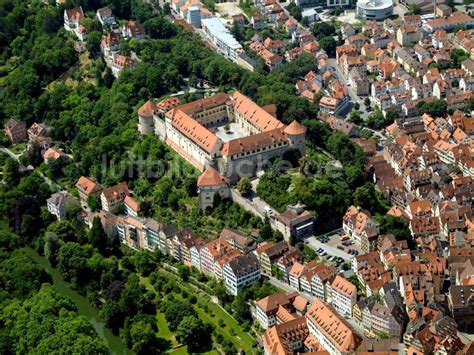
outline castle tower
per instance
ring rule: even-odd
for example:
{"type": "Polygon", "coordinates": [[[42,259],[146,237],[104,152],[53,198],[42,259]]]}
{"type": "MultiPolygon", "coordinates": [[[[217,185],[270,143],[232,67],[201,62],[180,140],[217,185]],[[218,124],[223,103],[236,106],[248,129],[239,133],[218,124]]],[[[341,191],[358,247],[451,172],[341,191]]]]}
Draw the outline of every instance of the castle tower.
{"type": "Polygon", "coordinates": [[[138,109],[138,127],[139,133],[143,135],[145,134],[154,133],[154,114],[158,111],[158,107],[152,102],[154,101],[149,100],[143,105],[138,109]]]}
{"type": "Polygon", "coordinates": [[[295,120],[291,124],[284,128],[284,132],[289,140],[289,145],[294,148],[299,150],[303,156],[305,152],[305,139],[306,127],[305,127],[295,120]]]}

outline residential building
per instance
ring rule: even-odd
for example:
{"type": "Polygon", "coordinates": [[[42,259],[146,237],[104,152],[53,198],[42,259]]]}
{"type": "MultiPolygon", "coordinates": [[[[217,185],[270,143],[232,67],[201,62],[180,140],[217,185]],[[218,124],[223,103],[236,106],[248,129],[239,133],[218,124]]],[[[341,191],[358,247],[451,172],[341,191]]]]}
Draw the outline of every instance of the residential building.
{"type": "Polygon", "coordinates": [[[119,207],[123,205],[123,202],[126,196],[129,195],[129,190],[127,184],[123,182],[110,187],[103,190],[100,196],[102,205],[102,209],[108,212],[112,213],[116,213],[119,209],[119,207]]]}
{"type": "Polygon", "coordinates": [[[42,154],[43,159],[46,165],[52,161],[56,161],[59,159],[69,159],[69,156],[65,154],[62,150],[59,149],[54,147],[50,147],[45,151],[42,154]]]}
{"type": "Polygon", "coordinates": [[[227,228],[223,228],[219,236],[224,239],[231,247],[240,251],[241,253],[246,254],[256,249],[257,245],[255,239],[249,236],[244,235],[233,230],[227,228]]]}
{"type": "Polygon", "coordinates": [[[58,220],[62,220],[66,219],[67,213],[67,209],[69,202],[74,199],[70,193],[64,191],[60,191],[55,193],[51,195],[51,197],[47,199],[47,206],[48,210],[51,214],[55,215],[58,220]]]}
{"type": "Polygon", "coordinates": [[[403,315],[403,311],[397,307],[392,309],[392,311],[387,307],[378,303],[374,302],[370,308],[370,322],[372,331],[376,334],[384,333],[391,337],[400,339],[402,332],[404,324],[403,323],[403,318],[397,317],[397,312],[401,312],[403,315]]]}
{"type": "Polygon", "coordinates": [[[85,41],[87,38],[87,33],[82,23],[84,18],[84,14],[81,6],[77,7],[70,9],[64,10],[64,27],[67,31],[72,32],[77,36],[80,41],[85,41]]]}
{"type": "Polygon", "coordinates": [[[369,81],[365,71],[363,68],[354,67],[351,70],[348,77],[351,84],[357,96],[365,96],[369,95],[370,91],[370,81],[369,81]]]}
{"type": "Polygon", "coordinates": [[[254,254],[250,253],[250,254],[240,256],[226,263],[223,269],[224,283],[228,292],[232,295],[236,296],[239,290],[248,286],[255,282],[260,280],[261,275],[259,262],[257,258],[254,254]]]}
{"type": "Polygon", "coordinates": [[[397,41],[401,46],[406,47],[418,42],[419,41],[421,37],[421,33],[420,29],[416,26],[410,25],[405,25],[400,27],[397,31],[397,41]]]}
{"type": "Polygon", "coordinates": [[[343,315],[351,317],[352,315],[352,309],[357,300],[357,290],[356,286],[342,276],[337,275],[334,279],[331,284],[331,296],[332,304],[339,313],[343,315]]]}
{"type": "Polygon", "coordinates": [[[129,195],[126,195],[123,201],[123,203],[125,207],[125,213],[130,216],[135,217],[137,217],[141,210],[140,206],[140,202],[129,195]]]}
{"type": "Polygon", "coordinates": [[[131,69],[135,66],[136,62],[132,57],[122,55],[118,55],[113,61],[111,70],[113,75],[117,78],[121,75],[122,71],[131,69]]]}
{"type": "Polygon", "coordinates": [[[267,329],[274,325],[279,323],[277,318],[277,314],[280,310],[280,308],[284,308],[287,312],[291,314],[295,312],[293,304],[296,298],[300,296],[295,292],[290,294],[280,293],[273,294],[266,297],[258,301],[257,301],[255,309],[256,309],[256,316],[257,320],[262,328],[267,329]]]}
{"type": "Polygon", "coordinates": [[[453,318],[457,323],[460,327],[464,326],[468,327],[474,325],[474,288],[472,284],[468,285],[451,285],[448,296],[448,301],[449,309],[453,318]]]}
{"type": "Polygon", "coordinates": [[[77,189],[80,200],[84,203],[87,204],[87,200],[90,195],[93,195],[99,197],[102,191],[102,187],[101,186],[94,178],[81,176],[77,182],[75,186],[77,189]]]}
{"type": "Polygon", "coordinates": [[[107,34],[102,36],[101,42],[100,47],[101,45],[101,51],[103,54],[105,59],[112,60],[113,60],[115,55],[118,53],[119,49],[119,36],[114,32],[110,32],[107,34]]]}
{"type": "Polygon", "coordinates": [[[272,274],[272,265],[284,254],[289,250],[289,245],[284,241],[282,241],[272,245],[268,248],[267,248],[260,254],[259,259],[261,267],[261,270],[263,274],[271,276],[272,274]]]}
{"type": "Polygon", "coordinates": [[[318,264],[313,268],[305,275],[310,282],[309,294],[314,296],[326,302],[330,300],[331,296],[331,284],[336,276],[338,271],[333,265],[322,264],[318,264]]]}
{"type": "Polygon", "coordinates": [[[99,8],[96,13],[96,16],[98,20],[101,24],[103,26],[108,26],[113,27],[111,26],[116,26],[116,22],[111,9],[108,7],[102,7],[104,8],[99,8]]]}
{"type": "Polygon", "coordinates": [[[131,39],[135,39],[139,40],[144,39],[145,35],[145,33],[144,26],[140,23],[139,22],[130,20],[124,23],[121,28],[121,33],[124,38],[131,39]]]}
{"type": "Polygon", "coordinates": [[[281,324],[276,325],[267,330],[262,336],[262,339],[265,355],[284,354],[292,354],[299,353],[299,351],[304,349],[304,342],[308,337],[309,331],[305,317],[298,317],[281,324]]]}
{"type": "MultiPolygon", "coordinates": [[[[286,241],[289,241],[291,237],[297,240],[312,235],[314,227],[313,216],[300,205],[289,205],[286,211],[276,216],[275,221],[276,227],[283,235],[286,241]]],[[[288,125],[288,130],[295,134],[305,134],[305,130],[303,126],[293,127],[288,125]]]]}
{"type": "Polygon", "coordinates": [[[24,122],[15,120],[14,119],[10,119],[6,122],[5,127],[5,132],[12,144],[15,144],[26,140],[27,138],[27,134],[26,125],[24,122]]]}
{"type": "Polygon", "coordinates": [[[323,347],[332,355],[347,355],[355,353],[362,342],[361,336],[357,334],[342,316],[331,306],[316,298],[308,310],[306,314],[308,328],[310,332],[323,347]]]}

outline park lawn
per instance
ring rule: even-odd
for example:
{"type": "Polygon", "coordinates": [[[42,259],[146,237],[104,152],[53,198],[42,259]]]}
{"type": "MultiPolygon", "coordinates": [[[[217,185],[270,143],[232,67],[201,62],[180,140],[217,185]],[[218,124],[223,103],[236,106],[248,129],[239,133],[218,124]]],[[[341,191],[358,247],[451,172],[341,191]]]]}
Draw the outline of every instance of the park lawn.
{"type": "MultiPolygon", "coordinates": [[[[177,284],[186,290],[190,294],[195,295],[197,299],[197,303],[193,306],[201,320],[211,324],[215,327],[216,331],[230,341],[233,342],[236,348],[241,348],[247,353],[253,353],[252,345],[253,339],[250,335],[244,332],[235,319],[228,314],[218,305],[207,300],[206,299],[201,292],[196,292],[196,289],[192,286],[181,282],[177,284]],[[214,315],[214,317],[212,317],[202,309],[197,306],[198,303],[207,305],[214,315]],[[221,328],[218,323],[220,319],[226,324],[225,328],[221,328]],[[231,327],[234,331],[235,335],[230,334],[231,327]]],[[[172,341],[174,347],[177,343],[172,332],[167,328],[166,321],[162,313],[158,313],[157,319],[159,322],[158,324],[159,332],[158,336],[162,338],[172,341]],[[162,321],[166,325],[163,327],[160,323],[159,317],[162,317],[162,321]],[[161,333],[163,328],[163,335],[161,333]]],[[[148,278],[140,276],[140,279],[147,289],[153,290],[156,294],[154,287],[150,282],[148,278]]],[[[175,297],[186,302],[179,293],[175,293],[175,297]]],[[[176,276],[170,274],[166,274],[172,277],[179,281],[176,276]]],[[[212,350],[209,354],[215,354],[212,350]]]]}
{"type": "Polygon", "coordinates": [[[239,349],[240,347],[248,354],[253,353],[252,345],[253,341],[252,337],[247,333],[243,331],[236,320],[225,312],[221,307],[214,303],[206,301],[200,294],[195,294],[199,301],[200,299],[205,304],[207,303],[208,308],[214,313],[214,317],[212,317],[202,309],[195,305],[194,307],[202,320],[212,324],[215,326],[217,332],[221,333],[226,338],[232,341],[239,349]],[[223,320],[225,324],[224,328],[220,327],[218,324],[219,319],[223,320]],[[230,329],[234,330],[235,335],[230,334],[230,329]]]}

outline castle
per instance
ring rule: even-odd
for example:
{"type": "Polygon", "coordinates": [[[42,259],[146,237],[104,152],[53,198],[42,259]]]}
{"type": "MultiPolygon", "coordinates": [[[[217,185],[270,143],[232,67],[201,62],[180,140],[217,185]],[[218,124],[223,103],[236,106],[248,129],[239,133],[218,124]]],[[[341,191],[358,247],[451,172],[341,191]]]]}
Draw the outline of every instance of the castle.
{"type": "Polygon", "coordinates": [[[232,182],[236,182],[240,177],[251,177],[261,170],[266,170],[271,158],[282,155],[287,151],[295,149],[304,155],[304,147],[306,128],[296,121],[287,126],[280,121],[269,112],[255,103],[251,99],[236,91],[232,96],[222,92],[203,99],[173,107],[164,113],[164,120],[160,113],[166,105],[161,104],[155,105],[151,100],[138,109],[138,129],[141,134],[155,133],[165,142],[190,163],[203,172],[207,167],[213,167],[223,176],[227,178],[232,182]]]}

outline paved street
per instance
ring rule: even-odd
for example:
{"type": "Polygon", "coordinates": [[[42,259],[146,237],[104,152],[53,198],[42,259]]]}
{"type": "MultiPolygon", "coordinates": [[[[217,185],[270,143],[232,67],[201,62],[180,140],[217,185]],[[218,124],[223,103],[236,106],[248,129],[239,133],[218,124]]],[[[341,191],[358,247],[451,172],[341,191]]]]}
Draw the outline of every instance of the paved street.
{"type": "MultiPolygon", "coordinates": [[[[297,291],[290,286],[290,285],[283,282],[279,280],[274,277],[268,277],[270,283],[276,287],[282,289],[288,293],[296,292],[297,291]]],[[[314,298],[315,297],[313,297],[302,292],[298,292],[298,294],[305,298],[310,302],[312,302],[314,298]]]]}

